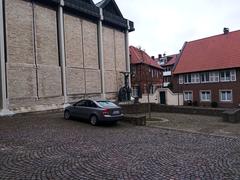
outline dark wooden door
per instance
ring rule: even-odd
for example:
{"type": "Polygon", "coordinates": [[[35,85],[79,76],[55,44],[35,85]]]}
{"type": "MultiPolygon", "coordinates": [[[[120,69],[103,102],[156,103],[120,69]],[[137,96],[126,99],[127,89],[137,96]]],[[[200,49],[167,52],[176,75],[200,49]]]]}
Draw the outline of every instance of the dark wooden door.
{"type": "Polygon", "coordinates": [[[160,94],[160,104],[166,104],[166,95],[164,91],[161,91],[160,94]]]}

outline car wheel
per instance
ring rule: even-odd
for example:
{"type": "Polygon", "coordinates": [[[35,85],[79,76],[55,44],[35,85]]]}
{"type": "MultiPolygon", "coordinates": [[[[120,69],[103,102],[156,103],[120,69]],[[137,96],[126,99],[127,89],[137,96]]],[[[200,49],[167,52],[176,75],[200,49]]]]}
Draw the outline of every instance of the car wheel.
{"type": "Polygon", "coordinates": [[[64,119],[69,120],[71,117],[71,115],[69,111],[67,110],[65,111],[64,112],[64,119]]]}
{"type": "Polygon", "coordinates": [[[90,123],[94,126],[96,126],[98,122],[98,119],[96,115],[92,115],[90,118],[90,123]]]}

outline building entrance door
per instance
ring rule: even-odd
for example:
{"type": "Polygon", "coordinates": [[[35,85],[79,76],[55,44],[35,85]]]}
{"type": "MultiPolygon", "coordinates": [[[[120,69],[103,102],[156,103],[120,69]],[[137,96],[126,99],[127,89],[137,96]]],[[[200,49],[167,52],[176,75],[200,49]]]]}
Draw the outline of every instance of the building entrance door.
{"type": "Polygon", "coordinates": [[[165,105],[166,103],[166,96],[165,91],[161,91],[160,94],[160,104],[165,105]]]}

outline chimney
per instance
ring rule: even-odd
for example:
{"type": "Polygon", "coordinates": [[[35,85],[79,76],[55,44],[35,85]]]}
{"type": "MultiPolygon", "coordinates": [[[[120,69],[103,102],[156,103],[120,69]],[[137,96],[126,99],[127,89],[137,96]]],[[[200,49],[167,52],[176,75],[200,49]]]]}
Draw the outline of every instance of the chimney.
{"type": "Polygon", "coordinates": [[[229,32],[229,28],[224,27],[223,32],[225,33],[223,34],[228,34],[229,32]]]}
{"type": "Polygon", "coordinates": [[[153,56],[150,57],[154,60],[155,60],[155,57],[153,56]]]}

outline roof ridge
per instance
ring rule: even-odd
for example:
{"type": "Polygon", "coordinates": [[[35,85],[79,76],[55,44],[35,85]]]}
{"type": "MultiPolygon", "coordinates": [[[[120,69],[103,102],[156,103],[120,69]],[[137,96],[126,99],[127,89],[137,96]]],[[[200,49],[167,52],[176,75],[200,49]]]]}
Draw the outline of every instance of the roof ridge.
{"type": "Polygon", "coordinates": [[[238,68],[240,65],[239,56],[240,58],[240,48],[239,50],[240,42],[239,40],[240,36],[240,30],[236,30],[238,31],[229,32],[229,34],[222,34],[209,37],[189,42],[186,42],[184,47],[182,48],[182,52],[179,57],[174,70],[174,74],[179,74],[191,72],[196,72],[213,70],[226,69],[230,69],[234,67],[238,68]]]}
{"type": "Polygon", "coordinates": [[[237,30],[233,31],[229,31],[228,34],[222,34],[224,33],[220,34],[214,35],[202,38],[190,41],[185,41],[188,43],[197,42],[195,41],[200,41],[212,38],[220,36],[226,36],[226,35],[235,33],[239,31],[240,33],[240,30],[237,30]]]}
{"type": "Polygon", "coordinates": [[[162,69],[163,68],[146,53],[146,52],[139,48],[133,46],[129,46],[129,47],[131,51],[131,54],[132,52],[135,56],[136,59],[137,57],[137,62],[140,63],[146,64],[150,66],[152,66],[156,68],[162,69]]]}

